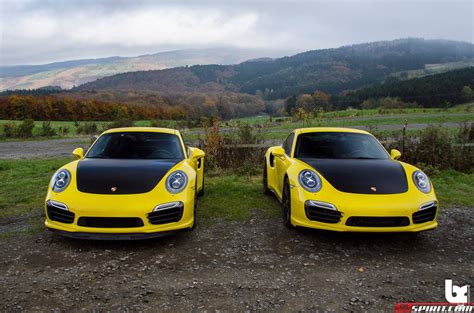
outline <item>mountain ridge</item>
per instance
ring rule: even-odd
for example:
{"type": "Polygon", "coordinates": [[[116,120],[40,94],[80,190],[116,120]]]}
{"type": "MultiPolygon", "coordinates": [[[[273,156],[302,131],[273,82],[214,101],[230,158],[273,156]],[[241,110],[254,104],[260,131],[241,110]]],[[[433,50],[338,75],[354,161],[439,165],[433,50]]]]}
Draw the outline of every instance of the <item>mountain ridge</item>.
{"type": "Polygon", "coordinates": [[[195,92],[218,92],[222,91],[241,92],[249,94],[260,94],[267,99],[275,99],[284,98],[294,94],[313,92],[317,89],[333,94],[337,94],[345,90],[355,89],[382,81],[393,73],[424,69],[426,65],[465,61],[469,64],[474,61],[474,49],[471,43],[446,40],[426,40],[418,38],[409,38],[360,44],[328,49],[314,50],[271,60],[265,60],[228,65],[198,65],[186,67],[179,67],[163,70],[139,71],[115,75],[84,84],[73,89],[80,91],[94,90],[99,91],[129,90],[168,93],[195,92]]]}
{"type": "MultiPolygon", "coordinates": [[[[0,66],[0,90],[13,89],[34,89],[49,86],[59,86],[65,89],[69,89],[75,86],[119,73],[142,70],[152,70],[198,64],[233,64],[256,58],[263,57],[258,50],[223,48],[213,48],[211,49],[188,49],[167,51],[130,57],[113,56],[104,58],[97,58],[73,60],[37,65],[24,65],[0,66]]],[[[267,51],[270,55],[276,55],[277,51],[267,51]]]]}

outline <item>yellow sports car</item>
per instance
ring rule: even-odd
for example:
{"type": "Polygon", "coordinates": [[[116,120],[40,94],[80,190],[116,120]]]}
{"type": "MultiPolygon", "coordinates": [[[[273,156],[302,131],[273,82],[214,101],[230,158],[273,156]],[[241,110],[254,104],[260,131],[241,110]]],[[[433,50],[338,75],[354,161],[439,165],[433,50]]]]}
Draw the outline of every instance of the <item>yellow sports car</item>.
{"type": "Polygon", "coordinates": [[[289,135],[282,145],[269,148],[265,155],[263,185],[265,193],[273,192],[282,203],[284,222],[288,227],[296,226],[338,231],[365,232],[415,232],[427,230],[437,227],[436,217],[438,209],[438,202],[432,185],[426,174],[417,168],[404,162],[397,161],[401,155],[399,151],[393,150],[389,154],[375,137],[365,131],[342,128],[307,128],[296,130],[289,135]]]}
{"type": "Polygon", "coordinates": [[[52,177],[45,201],[46,219],[45,224],[47,228],[69,237],[91,239],[140,239],[156,237],[181,229],[189,229],[193,227],[197,195],[204,192],[203,174],[205,154],[202,150],[185,146],[181,134],[176,130],[161,128],[132,127],[111,129],[102,133],[85,154],[82,148],[75,149],[73,153],[77,160],[67,164],[58,170],[52,177]]]}

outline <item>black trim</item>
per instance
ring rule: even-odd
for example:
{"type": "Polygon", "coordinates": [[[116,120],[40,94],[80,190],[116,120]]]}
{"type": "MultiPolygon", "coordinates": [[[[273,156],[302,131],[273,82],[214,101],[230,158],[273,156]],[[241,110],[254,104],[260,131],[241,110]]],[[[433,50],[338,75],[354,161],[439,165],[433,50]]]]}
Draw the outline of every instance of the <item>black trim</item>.
{"type": "Polygon", "coordinates": [[[172,235],[180,231],[184,231],[185,229],[176,230],[172,231],[161,232],[149,233],[129,233],[125,234],[105,233],[97,233],[75,232],[68,232],[49,228],[49,230],[62,236],[75,239],[94,240],[107,240],[111,241],[118,240],[143,240],[157,238],[172,235]]]}

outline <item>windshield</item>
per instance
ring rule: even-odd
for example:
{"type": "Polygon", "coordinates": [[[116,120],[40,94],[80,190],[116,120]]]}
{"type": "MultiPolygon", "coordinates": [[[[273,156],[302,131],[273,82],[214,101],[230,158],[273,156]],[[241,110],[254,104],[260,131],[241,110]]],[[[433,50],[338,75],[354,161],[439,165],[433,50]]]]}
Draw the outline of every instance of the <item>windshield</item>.
{"type": "Polygon", "coordinates": [[[295,152],[295,158],[317,158],[340,159],[387,159],[388,155],[385,150],[375,138],[369,135],[365,134],[341,132],[316,132],[302,134],[298,136],[295,152]]]}
{"type": "Polygon", "coordinates": [[[86,158],[99,158],[122,159],[184,159],[181,143],[177,135],[171,134],[151,132],[118,132],[116,133],[109,133],[101,136],[95,143],[87,154],[86,158]]]}

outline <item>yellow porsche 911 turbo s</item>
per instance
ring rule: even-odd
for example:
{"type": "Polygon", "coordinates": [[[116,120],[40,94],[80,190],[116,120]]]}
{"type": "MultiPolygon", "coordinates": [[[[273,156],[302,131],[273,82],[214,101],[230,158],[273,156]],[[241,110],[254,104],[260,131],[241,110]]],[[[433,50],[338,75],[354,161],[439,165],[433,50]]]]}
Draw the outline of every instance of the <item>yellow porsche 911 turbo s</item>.
{"type": "Polygon", "coordinates": [[[263,185],[265,193],[273,192],[282,203],[284,222],[289,228],[295,226],[337,231],[364,232],[419,232],[437,227],[437,218],[438,204],[434,189],[428,177],[419,169],[406,163],[397,161],[401,155],[399,151],[393,149],[390,155],[377,139],[368,132],[353,129],[339,128],[322,128],[313,128],[297,129],[289,135],[282,145],[269,148],[265,155],[263,185]]]}
{"type": "Polygon", "coordinates": [[[68,237],[90,239],[142,239],[156,237],[179,230],[193,228],[196,203],[196,197],[204,191],[203,171],[204,167],[204,151],[186,146],[178,130],[162,128],[132,127],[112,129],[103,132],[84,155],[83,148],[77,148],[73,153],[77,160],[67,164],[58,170],[52,177],[45,201],[46,219],[45,224],[47,228],[68,237]]]}

